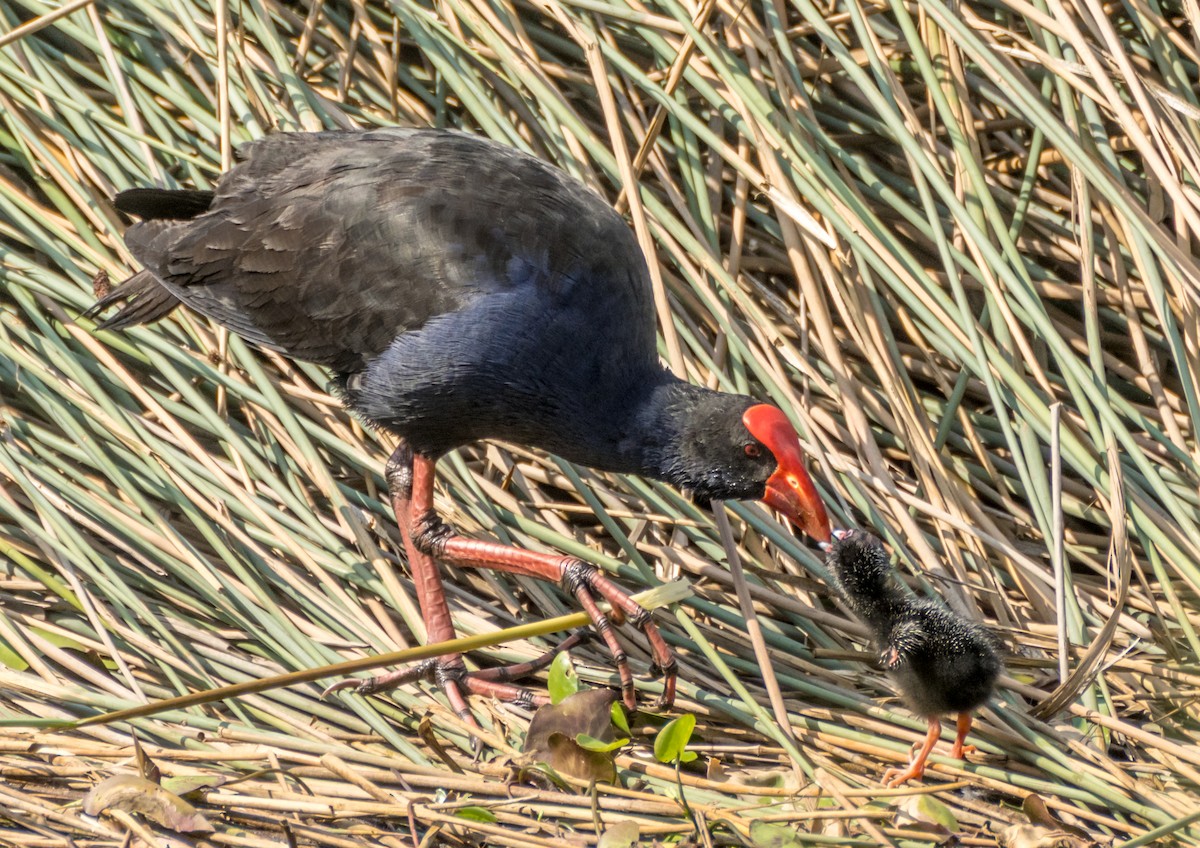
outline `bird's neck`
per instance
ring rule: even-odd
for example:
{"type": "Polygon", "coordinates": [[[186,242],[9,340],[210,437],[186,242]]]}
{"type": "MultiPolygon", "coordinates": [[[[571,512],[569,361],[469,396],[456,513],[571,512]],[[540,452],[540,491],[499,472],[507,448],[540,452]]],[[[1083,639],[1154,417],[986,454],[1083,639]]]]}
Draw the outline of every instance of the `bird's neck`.
{"type": "Polygon", "coordinates": [[[873,629],[887,628],[906,607],[910,601],[909,596],[896,582],[890,571],[883,573],[854,573],[837,575],[838,588],[856,614],[873,629]]]}
{"type": "Polygon", "coordinates": [[[603,407],[590,402],[573,406],[567,414],[556,417],[553,432],[548,432],[537,444],[575,463],[610,472],[635,474],[665,482],[705,502],[715,496],[714,491],[726,489],[714,465],[711,444],[720,440],[732,414],[734,421],[755,401],[748,397],[728,394],[687,383],[655,364],[653,371],[630,374],[617,390],[596,391],[595,395],[607,399],[603,407]]]}
{"type": "Polygon", "coordinates": [[[696,471],[688,460],[690,443],[694,440],[694,430],[698,425],[696,410],[719,392],[685,382],[664,370],[657,375],[657,379],[645,382],[636,402],[628,406],[629,417],[622,428],[617,451],[628,463],[627,470],[668,483],[685,491],[695,486],[696,471]]]}
{"type": "Polygon", "coordinates": [[[890,589],[881,597],[859,597],[850,599],[850,605],[857,615],[873,630],[877,631],[889,629],[897,618],[908,606],[908,598],[897,589],[890,589]]]}

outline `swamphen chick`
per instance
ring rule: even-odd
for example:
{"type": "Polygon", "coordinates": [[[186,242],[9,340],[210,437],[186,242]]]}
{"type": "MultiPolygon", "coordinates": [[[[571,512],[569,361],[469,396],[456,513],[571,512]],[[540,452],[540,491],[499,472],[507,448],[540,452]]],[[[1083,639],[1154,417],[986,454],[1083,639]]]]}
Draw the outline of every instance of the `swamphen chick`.
{"type": "MultiPolygon", "coordinates": [[[[759,498],[819,541],[830,538],[827,514],[805,469],[797,434],[781,409],[749,397],[713,391],[684,381],[663,368],[657,356],[655,313],[647,263],[626,222],[598,195],[557,168],[512,148],[459,132],[393,128],[364,131],[278,134],[241,146],[237,164],[210,190],[131,189],[116,196],[116,207],[142,219],[125,232],[126,244],[144,267],[88,310],[92,316],[115,302],[124,306],[100,327],[119,329],[160,319],[181,305],[209,317],[256,345],[328,367],[346,404],[365,420],[395,436],[399,444],[387,466],[389,489],[430,642],[449,640],[455,633],[436,561],[560,582],[579,600],[614,656],[626,706],[635,707],[632,673],[611,625],[627,620],[642,631],[664,676],[663,705],[672,703],[675,660],[649,614],[595,568],[577,559],[460,536],[434,511],[434,467],[444,453],[475,440],[496,439],[547,450],[582,465],[659,479],[691,492],[697,500],[759,498]],[[597,601],[608,600],[614,612],[603,613],[597,601]]],[[[456,654],[363,683],[358,691],[371,693],[424,675],[438,680],[455,709],[470,722],[466,693],[530,702],[536,696],[507,682],[532,666],[470,673],[456,654]]]]}
{"type": "Polygon", "coordinates": [[[910,709],[928,720],[929,733],[905,770],[889,769],[882,778],[889,789],[923,776],[927,759],[941,733],[941,715],[957,712],[957,734],[950,756],[962,759],[965,738],[972,725],[971,713],[990,697],[1002,668],[996,636],[985,626],[965,620],[935,600],[915,597],[895,578],[887,552],[879,539],[860,530],[834,531],[826,562],[837,589],[857,616],[868,626],[879,659],[910,709]]]}

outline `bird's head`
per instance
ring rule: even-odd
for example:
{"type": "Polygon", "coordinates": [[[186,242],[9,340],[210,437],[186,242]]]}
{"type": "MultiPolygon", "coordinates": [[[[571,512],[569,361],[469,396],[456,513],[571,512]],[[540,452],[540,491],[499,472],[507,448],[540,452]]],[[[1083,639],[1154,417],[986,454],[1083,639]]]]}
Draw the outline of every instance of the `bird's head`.
{"type": "Polygon", "coordinates": [[[862,530],[849,529],[833,531],[833,540],[827,549],[826,565],[837,587],[854,607],[861,610],[891,597],[896,590],[893,584],[893,571],[888,553],[882,542],[875,536],[862,530]]]}
{"type": "Polygon", "coordinates": [[[734,396],[713,394],[711,404],[690,420],[682,444],[683,475],[676,482],[691,490],[696,500],[729,499],[756,499],[781,513],[795,526],[819,542],[828,542],[831,537],[830,523],[823,504],[803,464],[803,455],[796,431],[782,411],[772,405],[754,402],[734,396]]]}
{"type": "Polygon", "coordinates": [[[824,505],[803,465],[803,457],[797,433],[782,411],[768,404],[755,404],[742,414],[742,423],[750,438],[743,446],[743,454],[750,460],[761,459],[764,450],[774,461],[764,485],[763,502],[783,514],[795,525],[820,542],[829,542],[831,535],[831,527],[824,505]]]}

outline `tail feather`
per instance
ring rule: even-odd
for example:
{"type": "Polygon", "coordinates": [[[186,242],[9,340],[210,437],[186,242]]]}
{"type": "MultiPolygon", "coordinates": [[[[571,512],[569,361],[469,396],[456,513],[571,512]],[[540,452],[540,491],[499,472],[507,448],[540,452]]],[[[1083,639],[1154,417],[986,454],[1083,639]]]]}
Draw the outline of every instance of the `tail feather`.
{"type": "Polygon", "coordinates": [[[149,220],[165,219],[174,220],[192,219],[208,211],[214,198],[214,193],[210,191],[185,189],[132,188],[121,192],[114,199],[114,203],[120,211],[149,220]]]}
{"type": "MultiPolygon", "coordinates": [[[[97,325],[98,330],[110,329],[118,330],[159,320],[179,306],[180,301],[164,287],[150,271],[143,269],[109,292],[96,291],[100,298],[83,313],[83,317],[94,318],[113,304],[122,304],[122,308],[115,314],[97,325]]],[[[143,218],[147,221],[180,221],[194,218],[208,211],[214,199],[214,193],[210,191],[183,189],[134,188],[117,193],[113,202],[120,211],[143,218]]],[[[133,226],[131,232],[154,225],[140,223],[133,226]]]]}
{"type": "Polygon", "coordinates": [[[134,275],[105,295],[83,313],[83,317],[93,318],[113,304],[122,303],[123,307],[114,315],[97,325],[97,330],[121,330],[131,326],[153,322],[164,317],[180,305],[180,301],[158,282],[149,271],[144,270],[134,275]]]}

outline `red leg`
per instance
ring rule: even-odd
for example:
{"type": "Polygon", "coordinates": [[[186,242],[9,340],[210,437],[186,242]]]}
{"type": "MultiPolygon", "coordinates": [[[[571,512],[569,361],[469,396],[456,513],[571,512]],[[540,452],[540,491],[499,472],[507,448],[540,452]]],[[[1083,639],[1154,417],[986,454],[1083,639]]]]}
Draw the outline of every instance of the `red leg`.
{"type": "Polygon", "coordinates": [[[636,709],[632,675],[629,670],[626,656],[612,630],[612,622],[621,623],[627,618],[644,633],[650,645],[655,663],[664,675],[664,691],[660,701],[661,706],[668,707],[673,703],[675,691],[675,659],[648,613],[617,586],[594,567],[572,557],[539,553],[511,547],[493,541],[470,539],[456,535],[439,517],[433,509],[432,461],[418,456],[414,464],[412,510],[414,544],[421,550],[445,562],[464,567],[500,570],[553,582],[561,582],[577,599],[590,616],[597,631],[609,647],[620,675],[624,702],[631,709],[636,709]],[[596,595],[611,603],[612,612],[606,616],[596,605],[596,595]]]}
{"type": "Polygon", "coordinates": [[[957,720],[957,733],[955,741],[951,750],[950,757],[957,759],[963,759],[966,753],[970,753],[975,751],[975,746],[964,745],[964,741],[972,726],[972,715],[968,712],[963,712],[958,715],[957,720]]]}
{"type": "Polygon", "coordinates": [[[386,471],[392,503],[408,558],[422,615],[427,631],[427,642],[433,643],[455,638],[455,633],[437,564],[431,556],[415,544],[412,517],[413,492],[418,487],[417,474],[426,472],[430,477],[428,485],[432,493],[432,476],[434,463],[415,458],[410,448],[402,442],[388,461],[386,471]]]}
{"type": "Polygon", "coordinates": [[[921,779],[924,774],[928,757],[940,736],[941,728],[941,722],[936,716],[928,719],[929,730],[924,742],[905,770],[891,768],[886,771],[883,777],[883,782],[887,788],[895,788],[912,779],[921,779]]]}
{"type": "MultiPolygon", "coordinates": [[[[674,657],[646,611],[596,569],[575,558],[534,553],[496,543],[459,537],[439,518],[433,508],[435,460],[415,454],[402,442],[387,463],[387,476],[392,504],[407,554],[429,643],[455,638],[455,633],[435,557],[462,567],[491,568],[562,583],[578,598],[612,653],[620,675],[625,703],[635,710],[633,681],[624,652],[612,631],[612,623],[622,623],[627,617],[644,632],[651,645],[656,664],[666,676],[661,704],[671,706],[675,689],[674,657]],[[611,603],[612,612],[605,616],[595,602],[596,594],[611,603]]],[[[574,635],[555,651],[527,664],[467,673],[459,655],[452,654],[365,680],[344,680],[328,688],[325,694],[351,686],[363,695],[386,690],[420,679],[434,679],[446,692],[451,705],[460,716],[474,724],[462,691],[533,705],[546,700],[524,689],[509,685],[509,681],[548,665],[556,653],[579,641],[574,635]]]]}
{"type": "MultiPolygon", "coordinates": [[[[456,638],[437,563],[415,544],[411,518],[414,481],[418,464],[411,449],[402,441],[388,460],[385,471],[392,506],[406,551],[422,616],[427,632],[427,642],[438,642],[456,638]]],[[[404,669],[400,669],[363,681],[352,679],[342,681],[327,688],[324,694],[351,687],[362,695],[389,690],[418,679],[435,679],[444,690],[452,707],[464,720],[477,725],[467,705],[458,683],[467,672],[459,654],[451,654],[404,669]]],[[[432,461],[428,471],[432,473],[432,461]]]]}
{"type": "MultiPolygon", "coordinates": [[[[556,654],[579,643],[582,639],[577,633],[553,650],[533,661],[468,674],[458,654],[452,654],[432,659],[365,680],[348,679],[329,686],[324,694],[352,687],[362,695],[385,691],[422,679],[437,682],[444,689],[453,708],[464,719],[474,723],[462,691],[535,706],[549,699],[508,683],[548,665],[556,654]]],[[[429,642],[443,641],[456,637],[436,562],[414,544],[411,518],[412,498],[415,463],[413,452],[402,442],[389,459],[386,470],[391,502],[407,553],[429,642]]],[[[433,473],[431,461],[427,471],[433,473]]]]}

